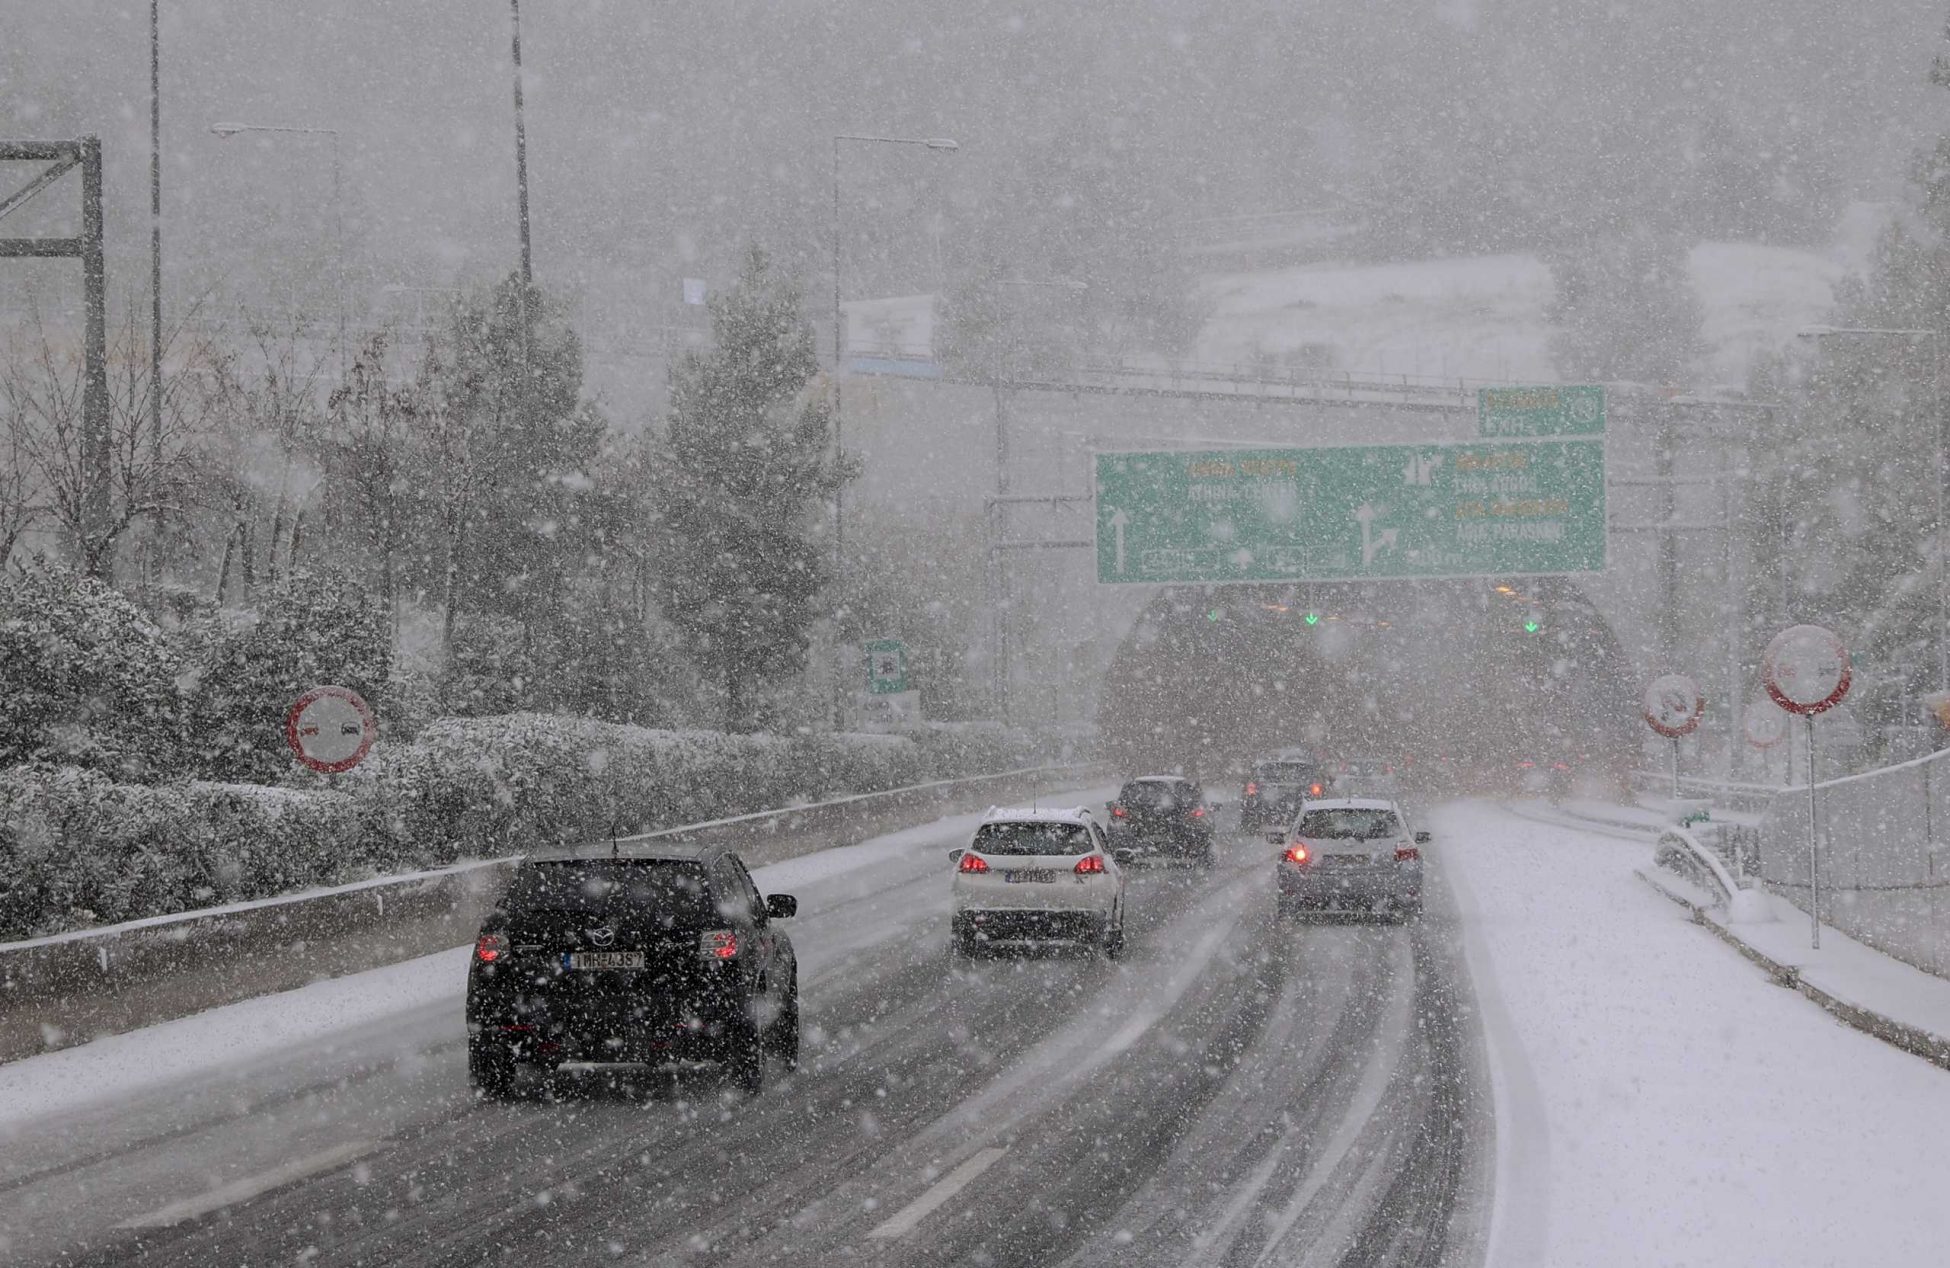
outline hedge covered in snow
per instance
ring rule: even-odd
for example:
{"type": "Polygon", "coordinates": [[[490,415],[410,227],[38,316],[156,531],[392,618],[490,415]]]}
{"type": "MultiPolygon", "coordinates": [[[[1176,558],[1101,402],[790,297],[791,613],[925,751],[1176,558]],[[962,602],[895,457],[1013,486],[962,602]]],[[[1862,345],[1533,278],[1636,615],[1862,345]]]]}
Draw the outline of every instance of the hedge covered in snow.
{"type": "Polygon", "coordinates": [[[494,857],[549,843],[655,829],[898,786],[1082,758],[1080,735],[1009,730],[993,724],[924,725],[905,735],[752,735],[656,730],[544,714],[432,722],[406,745],[379,744],[366,764],[350,775],[288,787],[195,781],[155,785],[118,783],[99,771],[41,763],[0,769],[0,941],[249,899],[476,857],[494,857]]]}

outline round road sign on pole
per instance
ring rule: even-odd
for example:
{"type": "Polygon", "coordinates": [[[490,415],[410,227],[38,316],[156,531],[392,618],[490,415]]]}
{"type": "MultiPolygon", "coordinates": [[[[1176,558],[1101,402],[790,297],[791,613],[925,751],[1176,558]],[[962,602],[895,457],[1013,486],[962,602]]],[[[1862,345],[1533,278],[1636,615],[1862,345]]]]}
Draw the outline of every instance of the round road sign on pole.
{"type": "Polygon", "coordinates": [[[1810,716],[1826,711],[1841,702],[1851,688],[1852,670],[1849,654],[1841,639],[1828,629],[1813,625],[1797,625],[1778,634],[1769,644],[1762,658],[1761,675],[1763,686],[1775,703],[1788,712],[1810,716]]]}
{"type": "Polygon", "coordinates": [[[349,688],[327,685],[308,690],[290,707],[285,719],[286,740],[301,763],[317,772],[336,773],[352,769],[367,755],[379,733],[374,713],[360,695],[349,688]]]}
{"type": "Polygon", "coordinates": [[[1661,736],[1674,739],[1690,734],[1699,727],[1704,707],[1703,695],[1694,680],[1684,674],[1670,673],[1655,678],[1646,685],[1642,699],[1643,715],[1649,726],[1661,736]]]}

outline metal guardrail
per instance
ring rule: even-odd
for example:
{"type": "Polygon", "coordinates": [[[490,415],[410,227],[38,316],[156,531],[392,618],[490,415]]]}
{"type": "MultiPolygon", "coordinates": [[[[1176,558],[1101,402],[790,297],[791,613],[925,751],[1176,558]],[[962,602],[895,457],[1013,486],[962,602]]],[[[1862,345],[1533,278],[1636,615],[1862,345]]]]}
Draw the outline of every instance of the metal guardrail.
{"type": "MultiPolygon", "coordinates": [[[[1682,795],[1709,799],[1727,809],[1756,813],[1765,810],[1775,795],[1786,790],[1781,786],[1722,781],[1681,775],[1677,782],[1682,795]]],[[[1674,785],[1673,775],[1665,771],[1636,770],[1630,773],[1634,785],[1644,791],[1662,795],[1669,794],[1674,785]]]]}
{"type": "Polygon", "coordinates": [[[1685,828],[1673,827],[1661,832],[1655,844],[1655,862],[1718,894],[1720,903],[1730,905],[1738,893],[1745,887],[1721,858],[1718,852],[1704,843],[1693,833],[1685,828]]]}
{"type": "MultiPolygon", "coordinates": [[[[374,968],[470,942],[482,916],[500,893],[514,858],[483,860],[408,875],[0,945],[0,1062],[338,975],[374,968]]],[[[732,843],[754,867],[845,844],[935,816],[978,809],[992,800],[1036,794],[1102,777],[1109,767],[1094,763],[1024,769],[906,787],[669,829],[637,839],[732,843]]]]}

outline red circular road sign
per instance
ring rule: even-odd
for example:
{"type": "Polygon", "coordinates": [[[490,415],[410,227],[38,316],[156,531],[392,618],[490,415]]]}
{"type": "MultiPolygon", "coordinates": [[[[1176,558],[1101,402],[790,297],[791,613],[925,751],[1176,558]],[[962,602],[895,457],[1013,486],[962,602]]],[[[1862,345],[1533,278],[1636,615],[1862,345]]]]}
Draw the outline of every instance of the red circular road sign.
{"type": "Polygon", "coordinates": [[[290,707],[285,719],[286,740],[301,763],[318,772],[336,773],[352,769],[367,755],[378,735],[376,716],[360,695],[349,688],[327,685],[308,690],[290,707]]]}
{"type": "Polygon", "coordinates": [[[1851,659],[1841,639],[1829,629],[1813,625],[1797,625],[1781,632],[1768,645],[1761,663],[1761,681],[1769,697],[1786,712],[1812,716],[1834,707],[1849,693],[1852,677],[1851,659]]]}
{"type": "Polygon", "coordinates": [[[1642,699],[1643,718],[1653,730],[1664,737],[1676,739],[1692,733],[1699,726],[1704,710],[1703,696],[1695,681],[1686,675],[1673,673],[1659,676],[1646,685],[1642,699]]]}

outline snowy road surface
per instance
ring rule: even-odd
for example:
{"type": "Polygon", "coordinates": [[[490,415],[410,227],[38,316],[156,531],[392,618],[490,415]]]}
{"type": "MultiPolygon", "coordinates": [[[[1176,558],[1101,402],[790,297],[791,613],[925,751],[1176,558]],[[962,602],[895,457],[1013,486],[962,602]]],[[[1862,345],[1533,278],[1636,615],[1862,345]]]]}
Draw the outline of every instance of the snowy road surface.
{"type": "Polygon", "coordinates": [[[376,1011],[352,1025],[344,980],[6,1068],[0,1139],[0,1259],[25,1264],[462,1264],[515,1256],[525,1264],[1035,1264],[1934,1264],[1950,1228],[1928,1193],[1950,1125],[1950,1076],[1847,1030],[1759,974],[1632,877],[1647,848],[1461,803],[1438,812],[1432,860],[1444,877],[1421,924],[1280,925],[1271,918],[1269,848],[1255,838],[1229,837],[1213,873],[1148,871],[1133,877],[1129,958],[985,960],[952,970],[944,954],[947,849],[967,834],[967,816],[761,871],[762,888],[798,892],[808,1063],[749,1102],[710,1074],[568,1089],[559,1099],[483,1105],[465,1087],[459,957],[451,953],[372,974],[376,1011]],[[21,1100],[91,1079],[118,1090],[102,1104],[65,1089],[58,1115],[18,1118],[21,1100]],[[143,1035],[164,1036],[153,1080],[135,1066],[143,1035]],[[251,1046],[264,1009],[284,1013],[276,1042],[251,1046]],[[200,1026],[216,1049],[197,1068],[184,1050],[200,1026]]]}
{"type": "MultiPolygon", "coordinates": [[[[215,1051],[203,1073],[145,1090],[136,1074],[113,1102],[0,1128],[0,1222],[9,1263],[477,1263],[511,1251],[527,1266],[594,1263],[1179,1264],[1471,1262],[1484,1199],[1487,1097],[1472,1064],[1451,921],[1439,910],[1415,930],[1372,924],[1285,928],[1271,920],[1269,847],[1233,838],[1213,873],[1151,871],[1134,876],[1127,959],[982,960],[952,971],[944,954],[948,847],[966,842],[966,816],[845,851],[795,860],[758,874],[763,889],[797,891],[808,1062],[747,1102],[707,1074],[509,1105],[480,1104],[466,1088],[458,961],[450,954],[418,963],[452,981],[447,994],[420,1005],[394,980],[405,1011],[233,1063],[215,1051]]],[[[66,1052],[56,1078],[87,1077],[66,1052]]]]}

